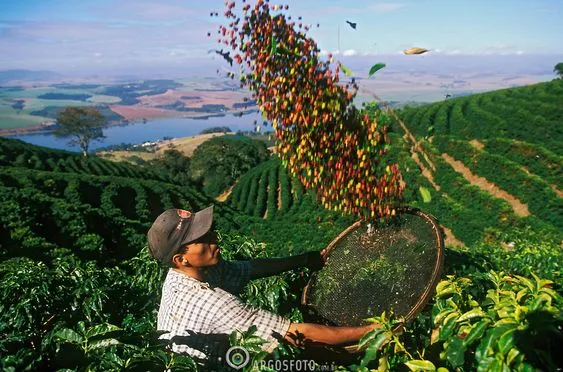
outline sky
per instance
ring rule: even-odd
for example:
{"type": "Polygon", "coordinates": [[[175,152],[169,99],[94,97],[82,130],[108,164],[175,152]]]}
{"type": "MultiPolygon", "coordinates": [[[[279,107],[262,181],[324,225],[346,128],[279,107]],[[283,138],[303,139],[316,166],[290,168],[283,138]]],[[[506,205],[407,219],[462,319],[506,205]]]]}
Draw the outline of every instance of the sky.
{"type": "MultiPolygon", "coordinates": [[[[176,71],[184,73],[212,74],[223,61],[208,50],[218,47],[214,38],[207,38],[207,32],[216,32],[218,24],[225,18],[209,17],[211,11],[224,12],[224,2],[215,0],[113,0],[0,0],[0,69],[22,69],[49,70],[65,73],[123,73],[139,71],[176,71]]],[[[498,56],[511,57],[527,57],[531,61],[546,57],[550,64],[563,56],[563,0],[390,0],[386,1],[364,0],[345,1],[323,0],[292,0],[281,3],[290,5],[289,14],[295,17],[302,16],[303,22],[314,25],[309,34],[323,51],[343,57],[390,59],[400,57],[401,50],[411,47],[423,47],[431,50],[430,55],[439,56],[444,60],[449,56],[466,56],[473,59],[498,56]],[[347,24],[347,20],[357,23],[355,31],[347,24]]]]}

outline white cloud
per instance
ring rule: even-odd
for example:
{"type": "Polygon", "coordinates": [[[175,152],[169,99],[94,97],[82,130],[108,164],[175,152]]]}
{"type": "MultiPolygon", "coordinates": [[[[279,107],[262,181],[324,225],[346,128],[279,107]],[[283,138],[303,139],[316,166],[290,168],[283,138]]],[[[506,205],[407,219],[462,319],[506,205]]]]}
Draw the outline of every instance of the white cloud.
{"type": "Polygon", "coordinates": [[[343,52],[343,56],[353,56],[358,54],[358,52],[356,50],[352,49],[348,49],[343,52]]]}
{"type": "Polygon", "coordinates": [[[368,9],[374,12],[379,13],[385,13],[394,11],[402,8],[406,6],[405,5],[400,3],[386,2],[382,2],[384,3],[378,3],[368,6],[368,9]]]}

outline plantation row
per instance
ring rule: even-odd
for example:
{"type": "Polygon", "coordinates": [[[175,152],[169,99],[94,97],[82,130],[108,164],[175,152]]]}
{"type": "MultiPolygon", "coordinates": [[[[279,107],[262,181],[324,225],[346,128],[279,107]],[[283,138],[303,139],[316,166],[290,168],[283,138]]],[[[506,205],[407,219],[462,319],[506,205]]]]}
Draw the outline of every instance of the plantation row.
{"type": "Polygon", "coordinates": [[[497,138],[483,141],[485,151],[493,155],[499,155],[523,167],[529,172],[538,176],[555,186],[563,187],[563,156],[558,155],[540,146],[532,144],[506,139],[497,138]]]}
{"type": "Polygon", "coordinates": [[[291,178],[283,167],[280,160],[276,157],[254,168],[244,175],[234,187],[230,200],[231,206],[249,215],[271,219],[277,216],[282,216],[293,213],[298,210],[305,203],[304,208],[311,208],[318,209],[320,206],[313,206],[311,194],[306,194],[304,189],[300,182],[295,178],[291,178]]]}
{"type": "MultiPolygon", "coordinates": [[[[41,171],[19,168],[1,168],[0,173],[1,200],[0,227],[2,231],[2,249],[11,256],[25,254],[46,253],[55,248],[67,248],[78,254],[82,253],[82,258],[116,260],[130,257],[146,244],[146,233],[155,217],[167,208],[180,207],[192,210],[200,209],[212,204],[212,200],[201,194],[188,189],[165,183],[135,179],[105,177],[41,171]]],[[[224,208],[223,215],[228,217],[229,211],[224,208]]]]}
{"type": "Polygon", "coordinates": [[[465,141],[459,140],[445,136],[435,136],[433,143],[440,152],[444,152],[463,162],[473,173],[485,178],[502,189],[507,191],[523,202],[527,204],[532,214],[559,229],[563,229],[563,198],[558,197],[549,184],[538,176],[524,172],[519,165],[498,155],[492,155],[485,151],[478,150],[465,141]]]}
{"type": "Polygon", "coordinates": [[[22,167],[40,170],[59,172],[79,173],[103,176],[108,176],[129,177],[147,179],[152,179],[160,181],[170,181],[170,177],[166,173],[154,171],[150,169],[144,169],[125,163],[118,163],[104,160],[97,157],[85,157],[79,154],[58,150],[53,150],[44,148],[37,146],[29,146],[20,141],[8,139],[0,138],[0,166],[7,166],[22,167]]]}
{"type": "Polygon", "coordinates": [[[563,116],[563,100],[562,96],[563,84],[560,80],[538,84],[533,86],[497,91],[457,98],[414,108],[406,108],[400,111],[400,116],[414,134],[421,137],[430,136],[434,133],[454,136],[466,139],[484,139],[500,137],[527,142],[543,147],[557,154],[562,152],[563,146],[561,139],[563,135],[563,127],[561,123],[563,116]],[[535,131],[531,128],[542,128],[535,131]]]}

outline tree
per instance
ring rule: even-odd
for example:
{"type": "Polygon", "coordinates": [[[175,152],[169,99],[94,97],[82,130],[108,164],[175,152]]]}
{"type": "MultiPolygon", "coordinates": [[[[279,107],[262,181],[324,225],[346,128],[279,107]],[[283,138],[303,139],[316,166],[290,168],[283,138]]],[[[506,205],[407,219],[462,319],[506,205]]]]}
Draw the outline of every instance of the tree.
{"type": "Polygon", "coordinates": [[[182,184],[188,184],[190,181],[188,174],[190,169],[190,159],[181,152],[175,149],[165,150],[162,157],[153,160],[148,163],[147,162],[147,166],[152,168],[156,167],[161,168],[170,173],[174,179],[178,182],[182,184]]]}
{"type": "Polygon", "coordinates": [[[563,79],[563,62],[560,62],[554,66],[554,71],[559,77],[563,79]]]}
{"type": "Polygon", "coordinates": [[[191,179],[202,186],[204,191],[211,196],[216,196],[223,192],[226,188],[234,184],[239,177],[250,169],[265,161],[269,158],[269,153],[264,142],[256,140],[240,135],[224,135],[226,136],[216,137],[206,141],[196,148],[191,158],[190,171],[190,175],[191,179]]]}
{"type": "Polygon", "coordinates": [[[68,145],[79,145],[84,156],[87,156],[89,145],[91,141],[100,141],[104,139],[103,130],[107,125],[107,120],[96,107],[65,107],[57,116],[57,128],[54,133],[55,136],[63,138],[71,138],[68,145]]]}

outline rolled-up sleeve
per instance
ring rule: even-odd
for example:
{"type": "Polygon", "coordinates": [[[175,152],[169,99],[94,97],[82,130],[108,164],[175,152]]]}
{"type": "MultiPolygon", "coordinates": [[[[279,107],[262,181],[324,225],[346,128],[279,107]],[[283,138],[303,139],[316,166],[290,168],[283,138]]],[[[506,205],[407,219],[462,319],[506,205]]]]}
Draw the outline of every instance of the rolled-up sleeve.
{"type": "Polygon", "coordinates": [[[290,321],[280,316],[268,311],[252,307],[243,303],[240,299],[227,293],[223,296],[220,289],[215,289],[218,296],[213,318],[213,333],[225,333],[229,334],[235,330],[244,331],[248,330],[252,326],[256,326],[257,330],[255,334],[268,342],[262,348],[270,353],[278,344],[278,340],[284,337],[288,330],[290,325],[290,321]]]}

